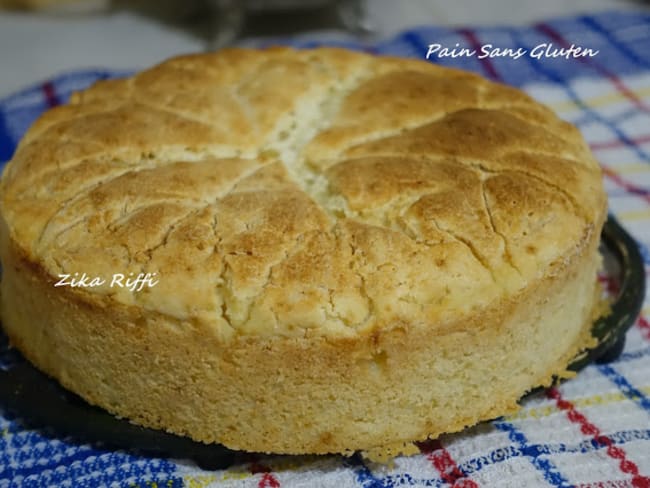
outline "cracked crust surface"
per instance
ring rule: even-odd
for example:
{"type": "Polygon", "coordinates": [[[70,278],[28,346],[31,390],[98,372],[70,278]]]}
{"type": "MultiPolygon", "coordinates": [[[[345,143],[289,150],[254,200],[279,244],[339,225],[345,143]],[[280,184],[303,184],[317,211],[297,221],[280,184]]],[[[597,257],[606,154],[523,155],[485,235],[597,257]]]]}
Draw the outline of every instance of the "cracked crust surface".
{"type": "MultiPolygon", "coordinates": [[[[61,272],[109,277],[114,273],[157,273],[159,284],[136,293],[106,285],[90,289],[57,289],[60,299],[105,312],[118,309],[148,330],[164,319],[167,333],[212,336],[222,349],[265,339],[296,340],[298,349],[338,341],[360,341],[376,353],[379,336],[412,327],[435,336],[484,314],[503,318],[516,297],[527,297],[545,281],[560,280],[581,261],[592,270],[606,205],[599,167],[576,129],[521,92],[468,73],[412,60],[377,57],[335,49],[295,50],[280,48],[261,51],[233,49],[176,58],[127,79],[102,81],[41,117],[26,134],[2,177],[2,261],[51,284],[61,272]]],[[[198,426],[179,425],[159,414],[139,414],[136,407],[117,407],[77,379],[66,383],[89,399],[119,413],[203,440],[225,442],[249,449],[288,452],[328,452],[382,446],[381,435],[364,444],[359,433],[353,442],[337,436],[315,444],[313,440],[292,448],[285,440],[250,445],[238,438],[251,435],[241,430],[229,437],[223,425],[205,436],[198,426]]],[[[10,322],[20,322],[5,303],[2,314],[10,335],[35,362],[66,384],[61,368],[40,357],[10,322]]],[[[582,330],[590,307],[582,305],[574,329],[582,330]]],[[[430,426],[412,438],[451,430],[430,426]]],[[[538,372],[527,387],[547,377],[538,372]]],[[[396,440],[384,433],[384,444],[396,440]]]]}
{"type": "Polygon", "coordinates": [[[401,321],[438,321],[446,314],[465,313],[521,288],[547,271],[548,265],[569,252],[601,218],[603,206],[599,169],[576,130],[522,93],[469,74],[421,63],[331,50],[297,52],[281,49],[263,52],[232,50],[216,54],[177,58],[125,80],[101,82],[40,119],[25,136],[3,179],[3,212],[13,239],[51,274],[82,272],[106,277],[115,272],[158,272],[160,285],[138,294],[102,287],[91,292],[103,298],[158,311],[183,319],[198,315],[209,317],[222,334],[351,334],[401,321]]]}

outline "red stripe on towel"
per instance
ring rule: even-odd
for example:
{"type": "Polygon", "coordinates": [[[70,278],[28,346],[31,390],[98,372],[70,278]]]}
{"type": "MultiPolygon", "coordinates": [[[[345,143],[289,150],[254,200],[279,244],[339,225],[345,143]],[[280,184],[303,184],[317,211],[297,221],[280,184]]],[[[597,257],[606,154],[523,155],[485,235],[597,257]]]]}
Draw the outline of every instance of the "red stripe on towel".
{"type": "MultiPolygon", "coordinates": [[[[575,59],[594,68],[598,72],[611,81],[614,86],[623,96],[629,100],[639,109],[645,112],[649,111],[642,100],[633,92],[613,73],[600,64],[587,57],[580,56],[575,59]]],[[[572,44],[562,37],[555,29],[544,23],[540,23],[535,26],[538,31],[544,34],[565,49],[570,47],[572,44]]]]}
{"type": "Polygon", "coordinates": [[[626,453],[622,448],[615,446],[613,441],[608,437],[602,434],[598,428],[586,418],[586,416],[578,411],[573,403],[563,398],[560,392],[557,388],[552,388],[547,391],[547,397],[551,399],[555,400],[557,408],[566,412],[568,418],[571,422],[580,426],[581,432],[585,435],[592,436],[594,442],[602,446],[606,446],[606,452],[609,457],[617,461],[620,471],[624,473],[632,476],[631,482],[633,487],[638,488],[650,488],[650,478],[640,475],[638,467],[635,463],[628,459],[626,453]]]}
{"type": "MultiPolygon", "coordinates": [[[[461,35],[466,38],[469,44],[473,50],[479,52],[481,48],[481,45],[479,41],[474,32],[468,29],[458,29],[457,32],[461,35]]],[[[501,81],[502,79],[496,70],[489,57],[484,57],[482,58],[478,58],[483,67],[484,71],[494,80],[501,81]]]]}
{"type": "Polygon", "coordinates": [[[601,165],[602,170],[604,175],[616,184],[622,188],[630,193],[643,199],[648,203],[650,203],[650,192],[642,187],[639,187],[629,182],[624,179],[613,170],[605,166],[601,165]]]}
{"type": "Polygon", "coordinates": [[[437,439],[417,443],[420,450],[432,464],[439,473],[443,481],[457,488],[478,488],[478,485],[472,480],[467,478],[465,473],[460,470],[448,451],[442,445],[437,439]]]}
{"type": "Polygon", "coordinates": [[[45,99],[47,106],[51,108],[56,106],[60,104],[53,84],[49,80],[41,86],[45,99]]]}
{"type": "MultiPolygon", "coordinates": [[[[594,142],[589,144],[591,149],[595,151],[608,149],[612,149],[626,145],[627,144],[619,139],[609,141],[605,142],[594,142]]],[[[638,145],[650,142],[650,134],[645,135],[630,139],[633,144],[638,145]]]]}
{"type": "Polygon", "coordinates": [[[647,319],[642,315],[640,315],[637,321],[637,326],[641,331],[642,335],[645,339],[650,341],[650,321],[647,319]]]}
{"type": "Polygon", "coordinates": [[[280,484],[276,477],[272,474],[271,469],[267,466],[254,459],[250,465],[250,470],[252,474],[256,474],[263,473],[263,475],[258,483],[258,488],[280,488],[280,484]]]}

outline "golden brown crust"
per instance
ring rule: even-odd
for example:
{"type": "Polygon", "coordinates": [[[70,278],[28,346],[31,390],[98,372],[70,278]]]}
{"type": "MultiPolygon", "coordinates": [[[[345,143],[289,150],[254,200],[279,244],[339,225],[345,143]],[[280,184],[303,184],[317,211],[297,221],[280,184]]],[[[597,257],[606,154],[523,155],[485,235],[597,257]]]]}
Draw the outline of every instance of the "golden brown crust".
{"type": "Polygon", "coordinates": [[[228,50],[215,54],[176,58],[126,80],[105,81],[74,97],[72,103],[49,112],[28,131],[2,181],[2,209],[12,238],[53,276],[66,271],[108,276],[115,272],[158,272],[161,285],[139,295],[102,288],[92,294],[106,294],[106,303],[137,304],[181,318],[221,315],[212,326],[244,333],[354,333],[359,329],[373,329],[396,321],[435,320],[444,312],[463,313],[523,287],[578,242],[582,234],[602,218],[604,202],[599,170],[577,132],[524,94],[468,74],[420,62],[374,57],[331,49],[308,51],[277,49],[269,51],[228,50]],[[401,272],[385,273],[391,265],[401,272]]]}
{"type": "MultiPolygon", "coordinates": [[[[467,73],[412,60],[381,58],[336,49],[296,50],[278,48],[261,51],[234,49],[173,59],[128,79],[101,82],[40,118],[26,134],[2,178],[2,263],[17,270],[3,275],[3,320],[13,340],[35,363],[90,400],[143,423],[240,448],[289,452],[325,452],[374,447],[456,429],[511,407],[522,392],[562,370],[561,361],[574,350],[592,303],[598,235],[604,219],[606,202],[599,169],[577,130],[519,91],[467,73]],[[298,384],[295,397],[328,404],[317,390],[331,394],[335,379],[355,370],[360,382],[338,382],[342,392],[369,385],[398,385],[407,379],[381,372],[397,368],[397,361],[438,351],[437,338],[459,334],[497,341],[518,313],[531,325],[544,308],[533,293],[559,294],[557,307],[571,316],[572,334],[558,343],[543,371],[532,371],[489,408],[433,426],[432,411],[417,410],[429,424],[405,430],[406,415],[379,433],[373,408],[360,414],[357,424],[339,428],[307,425],[311,407],[260,439],[234,420],[208,428],[192,416],[205,398],[227,410],[241,400],[242,420],[260,409],[254,387],[233,367],[272,382],[268,367],[298,384]],[[90,289],[52,288],[56,275],[75,272],[107,277],[115,273],[157,272],[159,285],[137,292],[103,286],[90,289]],[[62,310],[37,339],[28,336],[33,312],[14,310],[7,287],[34,287],[41,300],[62,310]],[[151,407],[118,404],[125,393],[104,374],[134,375],[125,357],[153,376],[151,407]],[[75,371],[103,348],[116,348],[120,359],[91,369],[95,377],[86,380],[75,371]],[[170,414],[162,411],[175,387],[182,393],[189,379],[224,383],[220,401],[211,385],[180,394],[170,414]],[[196,356],[224,375],[220,380],[199,369],[189,374],[183,354],[196,356]],[[564,310],[559,297],[571,284],[582,297],[578,310],[564,310]],[[147,350],[166,365],[150,369],[133,358],[147,350]],[[54,346],[69,356],[57,365],[46,357],[54,346]],[[371,366],[359,367],[359,358],[369,358],[371,366]],[[102,328],[88,324],[103,316],[102,328]],[[316,443],[313,432],[327,436],[316,443]],[[181,348],[174,359],[171,345],[181,348]]],[[[396,398],[382,408],[411,408],[396,398]]],[[[43,306],[22,299],[23,306],[40,310],[43,306]]],[[[130,388],[147,379],[131,378],[130,388]]]]}

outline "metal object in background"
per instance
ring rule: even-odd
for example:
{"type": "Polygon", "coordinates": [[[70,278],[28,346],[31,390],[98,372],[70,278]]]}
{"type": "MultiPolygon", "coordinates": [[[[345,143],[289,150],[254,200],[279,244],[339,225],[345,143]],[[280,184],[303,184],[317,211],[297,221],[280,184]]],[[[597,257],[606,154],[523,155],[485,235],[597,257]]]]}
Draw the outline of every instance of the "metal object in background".
{"type": "Polygon", "coordinates": [[[215,50],[232,43],[238,38],[249,36],[284,36],[312,30],[335,29],[344,29],[359,36],[366,35],[373,31],[367,20],[365,0],[207,0],[207,14],[212,20],[209,30],[211,35],[207,50],[215,50]]]}

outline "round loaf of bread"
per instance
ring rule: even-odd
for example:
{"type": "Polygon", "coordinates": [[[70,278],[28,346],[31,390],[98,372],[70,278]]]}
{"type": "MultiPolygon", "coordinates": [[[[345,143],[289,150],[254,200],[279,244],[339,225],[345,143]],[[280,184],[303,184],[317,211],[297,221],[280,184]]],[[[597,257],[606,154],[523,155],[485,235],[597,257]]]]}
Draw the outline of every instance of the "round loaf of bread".
{"type": "Polygon", "coordinates": [[[597,296],[598,243],[607,207],[599,167],[577,129],[520,91],[471,74],[415,60],[380,57],[334,49],[298,50],[280,48],[264,50],[234,49],[175,58],[126,79],[102,81],[42,116],[27,132],[1,179],[2,322],[10,340],[33,364],[93,404],[140,424],[236,449],[281,453],[404,453],[409,442],[435,436],[513,411],[523,393],[564,373],[568,361],[592,340],[589,331],[597,296]],[[126,280],[149,275],[136,286],[126,280]]]}

